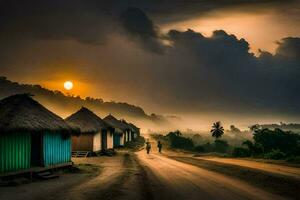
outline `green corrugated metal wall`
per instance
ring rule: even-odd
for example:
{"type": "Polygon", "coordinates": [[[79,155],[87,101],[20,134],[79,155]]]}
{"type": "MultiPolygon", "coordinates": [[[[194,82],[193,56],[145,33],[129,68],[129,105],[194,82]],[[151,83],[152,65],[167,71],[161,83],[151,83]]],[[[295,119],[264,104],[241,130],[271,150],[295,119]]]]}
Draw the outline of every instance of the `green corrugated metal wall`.
{"type": "Polygon", "coordinates": [[[11,172],[20,170],[30,168],[31,158],[31,139],[30,134],[2,134],[4,135],[0,135],[0,173],[11,172]]]}
{"type": "Polygon", "coordinates": [[[44,133],[43,140],[43,147],[44,165],[47,166],[52,165],[69,162],[71,161],[71,136],[66,139],[65,139],[60,135],[62,134],[48,133],[44,133]]]}

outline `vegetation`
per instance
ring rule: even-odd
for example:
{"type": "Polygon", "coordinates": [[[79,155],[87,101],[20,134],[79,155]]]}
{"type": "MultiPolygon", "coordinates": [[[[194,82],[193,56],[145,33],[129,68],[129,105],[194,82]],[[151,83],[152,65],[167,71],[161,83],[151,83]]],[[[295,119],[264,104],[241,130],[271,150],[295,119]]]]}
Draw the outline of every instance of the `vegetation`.
{"type": "Polygon", "coordinates": [[[241,147],[236,147],[233,149],[232,156],[237,157],[247,157],[251,156],[251,151],[250,153],[249,149],[241,147]]]}
{"type": "Polygon", "coordinates": [[[155,139],[165,142],[172,148],[184,149],[194,151],[200,153],[208,153],[215,152],[230,155],[234,157],[250,157],[268,159],[281,159],[296,163],[300,163],[300,134],[295,133],[290,131],[286,131],[276,128],[273,130],[263,128],[257,124],[249,127],[249,130],[243,131],[233,125],[230,126],[230,129],[225,131],[220,122],[215,122],[212,127],[211,134],[200,134],[190,130],[193,134],[189,134],[189,132],[183,133],[179,131],[171,132],[165,136],[161,135],[155,135],[155,139]]]}
{"type": "Polygon", "coordinates": [[[278,128],[285,131],[290,131],[299,132],[300,130],[300,124],[292,123],[288,123],[288,124],[281,122],[278,124],[264,124],[260,125],[262,129],[269,129],[273,130],[277,128],[278,128]]]}
{"type": "Polygon", "coordinates": [[[215,140],[214,145],[214,150],[219,153],[227,153],[229,148],[228,142],[224,140],[215,140]]]}
{"type": "Polygon", "coordinates": [[[290,159],[300,156],[300,135],[289,131],[284,131],[277,128],[273,130],[267,129],[262,129],[255,127],[253,135],[253,141],[247,140],[242,144],[247,147],[247,151],[242,147],[236,147],[233,151],[232,155],[236,157],[245,157],[250,156],[255,157],[259,157],[267,159],[277,159],[298,160],[296,159],[290,159]]]}
{"type": "Polygon", "coordinates": [[[272,149],[270,152],[266,153],[265,152],[264,158],[269,159],[276,159],[274,160],[284,159],[286,156],[286,154],[281,151],[277,149],[276,150],[272,149]]]}
{"type": "Polygon", "coordinates": [[[288,155],[300,155],[300,135],[294,133],[289,131],[281,131],[283,130],[277,128],[277,129],[273,130],[265,129],[260,129],[255,131],[253,138],[256,144],[261,144],[265,153],[268,153],[274,150],[279,150],[288,155]]]}
{"type": "Polygon", "coordinates": [[[230,125],[230,130],[229,131],[233,133],[242,133],[242,131],[238,128],[233,125],[230,125]]]}
{"type": "Polygon", "coordinates": [[[227,141],[223,140],[215,140],[214,143],[209,143],[209,142],[202,145],[195,146],[193,150],[200,153],[219,152],[217,153],[228,153],[230,148],[230,146],[227,141]]]}
{"type": "Polygon", "coordinates": [[[193,141],[189,138],[183,137],[181,132],[177,130],[178,131],[172,132],[171,132],[168,134],[166,136],[170,142],[170,147],[174,148],[183,149],[187,149],[185,150],[192,149],[194,146],[193,141]]]}
{"type": "Polygon", "coordinates": [[[144,146],[145,142],[145,138],[141,136],[138,137],[133,140],[126,143],[125,142],[125,147],[130,149],[137,150],[138,150],[144,146]]]}
{"type": "Polygon", "coordinates": [[[216,122],[215,122],[212,127],[211,132],[213,137],[217,139],[222,137],[222,136],[224,133],[224,128],[222,126],[220,121],[216,122]]]}

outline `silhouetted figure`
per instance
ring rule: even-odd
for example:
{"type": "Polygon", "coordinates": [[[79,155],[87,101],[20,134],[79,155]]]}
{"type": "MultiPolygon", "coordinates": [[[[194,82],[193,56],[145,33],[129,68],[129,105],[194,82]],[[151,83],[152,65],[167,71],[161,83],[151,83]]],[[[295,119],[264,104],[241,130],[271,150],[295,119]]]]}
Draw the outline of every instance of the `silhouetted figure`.
{"type": "Polygon", "coordinates": [[[161,153],[162,147],[162,145],[160,141],[159,140],[157,146],[159,150],[159,153],[161,153]]]}
{"type": "Polygon", "coordinates": [[[151,145],[149,141],[148,142],[147,140],[146,145],[147,154],[149,154],[151,149],[151,145]]]}

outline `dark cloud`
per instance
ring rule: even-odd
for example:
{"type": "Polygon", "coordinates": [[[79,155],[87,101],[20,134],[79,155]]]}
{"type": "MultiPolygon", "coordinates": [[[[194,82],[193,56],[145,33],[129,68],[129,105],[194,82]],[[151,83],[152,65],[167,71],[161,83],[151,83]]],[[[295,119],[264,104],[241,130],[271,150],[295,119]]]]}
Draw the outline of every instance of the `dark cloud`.
{"type": "Polygon", "coordinates": [[[266,52],[262,52],[260,57],[256,57],[253,53],[249,53],[249,44],[243,39],[237,39],[234,35],[230,35],[223,31],[215,31],[211,37],[205,37],[199,33],[190,30],[183,32],[172,30],[168,34],[174,46],[169,49],[169,59],[175,59],[172,65],[172,71],[176,71],[174,81],[175,86],[172,90],[174,95],[181,91],[180,95],[184,96],[184,99],[188,99],[186,103],[193,103],[203,106],[202,109],[207,109],[224,110],[228,111],[242,109],[241,110],[266,110],[280,112],[284,111],[292,113],[299,113],[300,109],[297,102],[300,100],[300,94],[297,92],[300,88],[300,80],[297,78],[300,74],[300,61],[299,56],[300,48],[299,44],[300,38],[285,38],[279,44],[277,52],[275,55],[266,52]],[[185,60],[178,65],[179,60],[185,60]],[[185,55],[189,55],[188,60],[185,55]],[[181,73],[176,72],[181,71],[181,73]]]}
{"type": "Polygon", "coordinates": [[[82,1],[76,0],[69,3],[66,1],[60,1],[56,0],[52,1],[37,1],[33,0],[29,1],[12,1],[1,1],[0,12],[3,14],[0,20],[1,36],[7,38],[19,39],[24,38],[55,39],[65,40],[68,39],[76,40],[80,42],[95,44],[100,44],[104,42],[107,35],[111,33],[114,27],[113,19],[105,6],[100,10],[96,10],[87,5],[82,1]]]}
{"type": "MultiPolygon", "coordinates": [[[[156,19],[155,23],[162,23],[168,21],[174,21],[192,17],[196,15],[198,16],[207,12],[226,7],[236,7],[244,5],[255,5],[260,8],[263,3],[269,6],[276,5],[290,5],[294,0],[283,1],[275,0],[235,0],[225,1],[195,0],[191,1],[171,0],[147,0],[143,1],[137,0],[106,0],[102,1],[92,0],[88,1],[80,0],[75,0],[71,2],[66,0],[41,0],[43,1],[33,0],[24,1],[16,0],[2,0],[0,3],[0,11],[1,15],[0,22],[1,36],[5,38],[16,36],[17,38],[24,37],[33,37],[51,39],[70,39],[93,44],[102,44],[107,36],[114,32],[119,31],[119,15],[123,12],[121,19],[126,29],[131,33],[135,32],[135,35],[143,38],[143,42],[148,46],[154,42],[148,42],[154,39],[157,35],[155,28],[144,12],[156,19]],[[135,28],[140,26],[140,29],[135,28]]],[[[155,49],[159,44],[153,47],[155,49]]]]}
{"type": "Polygon", "coordinates": [[[133,36],[138,39],[145,48],[157,53],[162,53],[163,49],[162,45],[159,40],[159,34],[157,29],[154,25],[153,23],[148,17],[141,9],[133,7],[131,7],[122,12],[122,13],[120,17],[120,20],[123,26],[127,32],[133,36]]]}
{"type": "Polygon", "coordinates": [[[285,58],[289,58],[297,60],[298,59],[299,61],[300,57],[300,50],[299,52],[300,47],[300,43],[299,38],[287,37],[289,38],[286,38],[282,39],[282,42],[279,42],[279,48],[277,49],[276,56],[279,57],[281,56],[285,58]]]}

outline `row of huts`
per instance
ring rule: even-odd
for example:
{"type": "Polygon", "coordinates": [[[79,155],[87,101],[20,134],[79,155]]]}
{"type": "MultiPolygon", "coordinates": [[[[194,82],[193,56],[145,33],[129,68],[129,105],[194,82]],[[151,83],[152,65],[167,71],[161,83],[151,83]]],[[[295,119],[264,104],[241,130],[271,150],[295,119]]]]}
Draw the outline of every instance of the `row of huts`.
{"type": "Polygon", "coordinates": [[[42,168],[69,165],[71,164],[71,159],[72,151],[78,151],[95,152],[122,146],[127,142],[133,140],[139,136],[139,128],[134,125],[123,120],[119,120],[110,114],[106,118],[102,119],[90,110],[84,107],[64,120],[60,117],[47,109],[27,94],[18,94],[0,100],[0,175],[21,171],[24,172],[29,171],[35,168],[42,168]]]}

